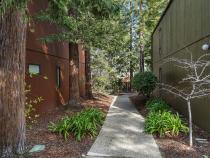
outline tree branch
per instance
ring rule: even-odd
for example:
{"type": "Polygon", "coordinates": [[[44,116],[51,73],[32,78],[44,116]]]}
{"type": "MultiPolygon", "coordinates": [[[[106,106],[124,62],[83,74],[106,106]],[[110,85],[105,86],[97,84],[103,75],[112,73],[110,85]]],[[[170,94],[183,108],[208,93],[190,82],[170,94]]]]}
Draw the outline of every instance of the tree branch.
{"type": "Polygon", "coordinates": [[[189,95],[176,88],[172,86],[165,84],[160,84],[159,82],[158,86],[159,86],[161,90],[167,91],[182,98],[182,99],[186,100],[188,96],[189,95]]]}

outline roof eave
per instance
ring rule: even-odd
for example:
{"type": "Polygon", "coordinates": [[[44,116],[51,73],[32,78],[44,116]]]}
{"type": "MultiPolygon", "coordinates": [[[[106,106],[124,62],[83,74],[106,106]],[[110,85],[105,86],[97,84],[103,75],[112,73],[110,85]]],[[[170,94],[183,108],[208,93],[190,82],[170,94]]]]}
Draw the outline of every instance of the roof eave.
{"type": "Polygon", "coordinates": [[[170,0],[169,3],[168,3],[166,8],[162,14],[153,32],[152,35],[153,36],[159,25],[167,12],[169,8],[174,0],[170,0]]]}

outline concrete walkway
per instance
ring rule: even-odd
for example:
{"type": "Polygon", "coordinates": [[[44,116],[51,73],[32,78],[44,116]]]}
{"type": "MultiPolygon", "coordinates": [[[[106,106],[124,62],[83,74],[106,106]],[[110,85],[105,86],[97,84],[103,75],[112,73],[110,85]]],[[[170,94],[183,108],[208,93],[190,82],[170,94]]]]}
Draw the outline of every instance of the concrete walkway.
{"type": "Polygon", "coordinates": [[[129,99],[129,95],[123,95],[116,98],[116,100],[110,108],[110,109],[104,124],[100,133],[87,155],[87,158],[145,158],[162,158],[158,148],[152,135],[148,135],[143,132],[144,126],[144,118],[140,115],[132,104],[129,99]]]}

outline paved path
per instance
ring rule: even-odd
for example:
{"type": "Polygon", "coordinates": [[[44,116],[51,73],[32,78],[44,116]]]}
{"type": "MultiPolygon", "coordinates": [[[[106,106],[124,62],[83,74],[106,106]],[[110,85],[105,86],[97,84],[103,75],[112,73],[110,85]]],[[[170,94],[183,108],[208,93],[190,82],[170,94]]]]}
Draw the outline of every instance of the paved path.
{"type": "Polygon", "coordinates": [[[143,131],[144,127],[144,118],[140,115],[132,104],[129,99],[129,95],[122,95],[124,96],[119,96],[111,107],[101,131],[95,142],[88,153],[86,158],[161,158],[161,155],[153,137],[144,133],[143,131]]]}

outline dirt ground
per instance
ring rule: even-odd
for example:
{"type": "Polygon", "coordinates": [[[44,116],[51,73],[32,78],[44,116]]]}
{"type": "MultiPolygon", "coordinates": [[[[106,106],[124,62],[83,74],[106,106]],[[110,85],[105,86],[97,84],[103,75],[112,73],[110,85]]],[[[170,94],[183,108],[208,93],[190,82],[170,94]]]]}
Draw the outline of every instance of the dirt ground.
{"type": "MultiPolygon", "coordinates": [[[[155,134],[154,137],[160,149],[162,156],[166,158],[205,158],[205,156],[206,156],[210,157],[210,143],[204,144],[199,143],[194,139],[197,138],[207,139],[209,143],[210,141],[210,133],[207,132],[203,130],[195,125],[193,125],[193,136],[194,144],[193,148],[190,148],[188,145],[189,140],[188,135],[185,135],[183,134],[177,137],[167,137],[161,138],[155,134]]],[[[144,117],[146,116],[148,112],[146,108],[145,107],[146,100],[143,96],[139,96],[135,95],[137,96],[133,96],[130,98],[131,100],[135,105],[138,110],[144,117]]],[[[184,121],[187,123],[187,119],[185,117],[184,121]]]]}
{"type": "MultiPolygon", "coordinates": [[[[85,155],[90,148],[94,142],[95,138],[91,138],[90,136],[86,136],[83,140],[79,142],[75,140],[75,139],[72,135],[66,142],[61,135],[55,134],[48,131],[48,124],[50,121],[55,122],[59,120],[63,117],[67,115],[72,115],[77,112],[81,110],[83,108],[70,108],[67,110],[63,108],[58,108],[54,110],[47,113],[39,118],[37,119],[38,123],[31,128],[32,129],[27,129],[27,147],[29,150],[35,145],[45,145],[46,147],[44,151],[36,154],[30,155],[30,157],[35,158],[79,158],[84,157],[81,155],[85,155]]],[[[112,101],[113,97],[101,94],[94,94],[95,99],[89,100],[82,100],[80,104],[84,107],[96,107],[102,109],[106,114],[112,101]]]]}

